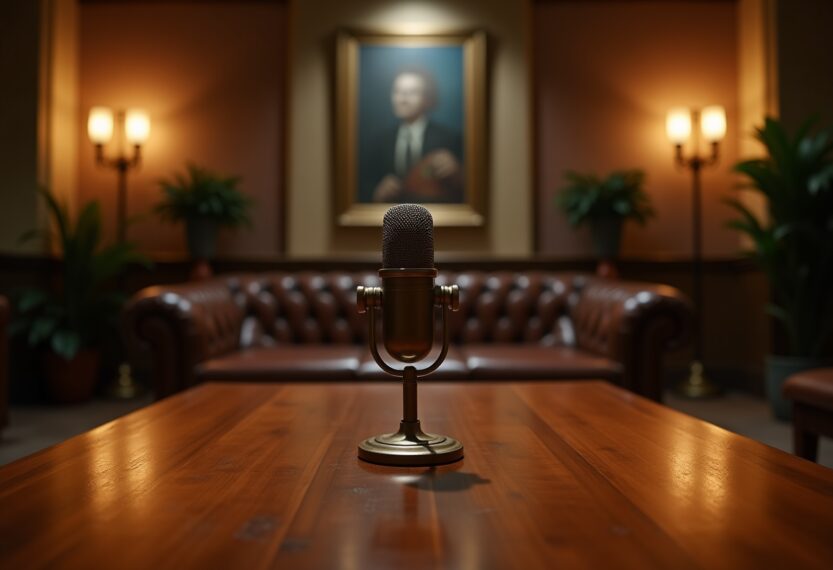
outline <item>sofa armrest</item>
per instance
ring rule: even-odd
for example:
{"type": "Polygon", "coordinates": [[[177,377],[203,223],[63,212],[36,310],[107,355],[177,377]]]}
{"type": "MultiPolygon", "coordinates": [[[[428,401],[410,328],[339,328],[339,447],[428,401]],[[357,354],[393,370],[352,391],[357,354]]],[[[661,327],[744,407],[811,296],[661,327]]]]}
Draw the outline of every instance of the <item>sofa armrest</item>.
{"type": "Polygon", "coordinates": [[[239,279],[218,278],[205,281],[168,286],[153,286],[138,292],[130,301],[124,311],[123,321],[129,352],[133,355],[149,348],[153,363],[153,390],[157,399],[173,394],[195,384],[195,366],[201,362],[239,349],[241,330],[245,315],[245,297],[241,292],[239,279]]]}
{"type": "Polygon", "coordinates": [[[670,286],[587,277],[577,288],[577,295],[570,307],[570,314],[575,330],[576,343],[580,348],[609,357],[621,363],[623,368],[622,385],[630,390],[660,402],[663,390],[662,358],[665,351],[684,347],[689,341],[692,331],[692,311],[689,301],[680,291],[670,286]]]}

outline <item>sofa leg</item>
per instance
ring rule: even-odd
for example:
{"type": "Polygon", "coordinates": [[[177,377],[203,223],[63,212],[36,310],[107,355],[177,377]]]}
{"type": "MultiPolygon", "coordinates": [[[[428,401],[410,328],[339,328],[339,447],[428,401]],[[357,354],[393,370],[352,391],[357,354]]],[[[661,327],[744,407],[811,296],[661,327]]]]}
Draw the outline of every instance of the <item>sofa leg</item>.
{"type": "Polygon", "coordinates": [[[795,455],[814,462],[817,460],[818,443],[819,435],[796,427],[793,427],[793,442],[795,455]]]}

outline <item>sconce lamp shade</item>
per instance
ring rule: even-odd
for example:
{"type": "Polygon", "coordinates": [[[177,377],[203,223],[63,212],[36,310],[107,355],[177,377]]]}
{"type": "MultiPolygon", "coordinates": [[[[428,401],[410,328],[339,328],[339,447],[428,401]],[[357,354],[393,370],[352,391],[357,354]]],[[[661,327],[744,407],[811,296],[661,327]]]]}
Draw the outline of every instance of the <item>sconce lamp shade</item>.
{"type": "Polygon", "coordinates": [[[134,145],[142,145],[147,141],[150,131],[150,120],[147,113],[138,109],[131,109],[127,111],[125,119],[125,135],[127,140],[134,145]]]}
{"type": "Polygon", "coordinates": [[[701,122],[700,126],[703,137],[709,142],[717,142],[723,139],[726,133],[726,116],[725,109],[721,106],[714,106],[705,107],[701,114],[701,122]]]}
{"type": "Polygon", "coordinates": [[[111,109],[104,107],[93,107],[90,111],[88,119],[88,135],[91,141],[95,144],[106,144],[111,140],[113,133],[113,113],[111,109]]]}
{"type": "Polygon", "coordinates": [[[675,145],[682,145],[687,141],[691,133],[691,114],[688,108],[673,108],[668,112],[666,120],[666,131],[668,139],[675,145]]]}

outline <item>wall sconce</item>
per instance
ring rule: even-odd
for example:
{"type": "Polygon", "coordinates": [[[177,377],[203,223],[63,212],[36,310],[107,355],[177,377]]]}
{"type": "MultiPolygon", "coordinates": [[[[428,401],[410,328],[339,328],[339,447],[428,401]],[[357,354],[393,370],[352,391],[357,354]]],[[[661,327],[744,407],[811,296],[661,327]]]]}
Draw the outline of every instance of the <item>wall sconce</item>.
{"type": "Polygon", "coordinates": [[[669,111],[666,118],[666,131],[668,139],[675,146],[675,160],[677,165],[690,170],[692,174],[692,295],[695,313],[694,357],[691,363],[689,377],[677,386],[680,395],[691,398],[701,398],[715,396],[720,393],[720,388],[705,377],[702,361],[703,353],[702,320],[702,207],[700,173],[703,168],[717,163],[719,156],[719,145],[726,133],[726,116],[724,108],[720,106],[708,106],[701,111],[684,108],[674,108],[669,111]],[[709,156],[700,155],[700,135],[710,144],[709,156]],[[686,157],[684,146],[691,141],[692,153],[686,157]],[[692,133],[692,123],[699,126],[692,133]]]}
{"type": "MultiPolygon", "coordinates": [[[[123,137],[119,142],[119,152],[115,157],[109,158],[105,156],[105,146],[112,140],[114,133],[114,114],[111,109],[104,107],[94,107],[90,110],[87,126],[89,140],[95,145],[95,160],[98,165],[115,168],[118,174],[117,215],[117,238],[119,243],[126,243],[127,193],[127,172],[141,163],[141,149],[150,136],[150,120],[148,114],[138,109],[130,109],[125,112],[120,110],[116,115],[117,124],[123,137]],[[124,140],[132,146],[132,153],[128,157],[123,150],[124,140]]],[[[126,399],[137,397],[142,391],[141,386],[134,381],[129,363],[122,361],[118,367],[118,377],[107,389],[114,397],[126,399]]]]}
{"type": "Polygon", "coordinates": [[[95,146],[95,157],[97,165],[115,168],[118,173],[117,218],[118,241],[123,243],[126,239],[127,187],[127,174],[129,169],[136,167],[141,163],[141,149],[148,139],[150,134],[150,120],[148,114],[138,109],[130,109],[125,112],[120,110],[116,115],[117,123],[126,141],[132,146],[132,153],[128,157],[121,149],[116,157],[110,158],[106,157],[104,147],[112,140],[114,133],[114,114],[112,110],[106,107],[93,107],[90,111],[87,125],[88,135],[91,141],[95,146]]]}

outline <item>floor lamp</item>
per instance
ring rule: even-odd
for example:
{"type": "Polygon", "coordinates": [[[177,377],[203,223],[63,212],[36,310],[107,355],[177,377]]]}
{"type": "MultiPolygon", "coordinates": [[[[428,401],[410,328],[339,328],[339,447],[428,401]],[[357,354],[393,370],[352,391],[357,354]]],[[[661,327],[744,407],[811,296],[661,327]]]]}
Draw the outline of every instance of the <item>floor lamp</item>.
{"type": "MultiPolygon", "coordinates": [[[[120,145],[120,150],[115,157],[106,157],[104,147],[113,139],[114,127],[114,115],[111,109],[104,107],[92,107],[88,120],[88,135],[95,148],[95,160],[98,165],[115,169],[117,173],[117,238],[119,243],[126,243],[127,219],[127,176],[130,169],[138,167],[141,162],[141,147],[148,139],[150,131],[150,121],[148,115],[141,110],[133,109],[126,111],[119,111],[116,115],[124,140],[132,147],[132,153],[128,156],[120,145]]],[[[133,379],[130,366],[125,360],[119,364],[117,378],[107,390],[114,397],[127,399],[135,397],[141,392],[140,386],[133,379]]]]}
{"type": "Polygon", "coordinates": [[[702,284],[702,219],[701,172],[703,168],[717,163],[719,156],[719,145],[726,132],[726,115],[722,106],[708,106],[701,111],[682,108],[673,109],[667,114],[666,129],[668,137],[675,147],[675,161],[678,166],[691,171],[692,181],[692,297],[695,315],[694,353],[688,377],[677,386],[677,392],[684,397],[693,398],[703,398],[715,396],[720,393],[720,388],[705,376],[702,360],[703,356],[703,307],[702,284]],[[710,147],[710,153],[706,156],[701,155],[699,145],[701,134],[710,147]],[[684,145],[691,142],[691,154],[687,156],[684,151],[684,145]],[[692,129],[692,124],[696,125],[697,129],[692,129]]]}

